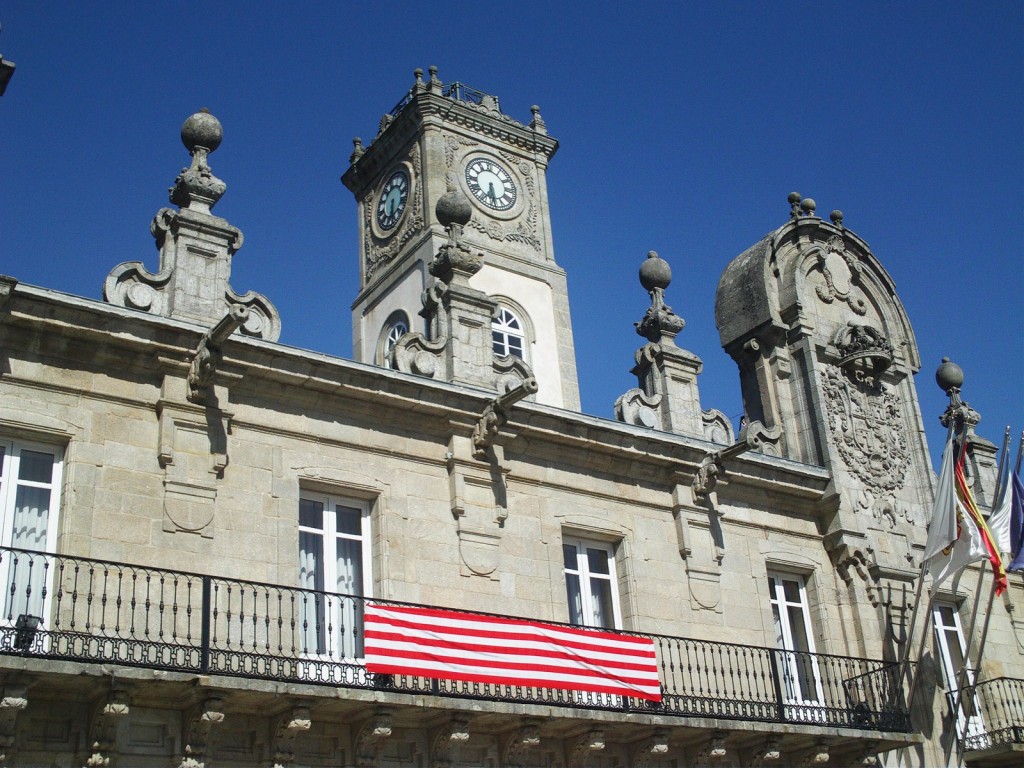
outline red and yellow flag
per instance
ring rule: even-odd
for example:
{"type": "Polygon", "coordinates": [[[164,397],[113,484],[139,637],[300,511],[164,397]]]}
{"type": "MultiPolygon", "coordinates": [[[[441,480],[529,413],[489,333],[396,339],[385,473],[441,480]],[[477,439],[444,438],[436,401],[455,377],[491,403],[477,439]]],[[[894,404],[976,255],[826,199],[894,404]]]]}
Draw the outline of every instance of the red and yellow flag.
{"type": "Polygon", "coordinates": [[[963,508],[970,517],[978,531],[993,569],[995,579],[994,588],[996,596],[1000,595],[1007,589],[1007,577],[1003,562],[994,538],[983,517],[964,474],[964,462],[966,450],[960,449],[954,468],[956,494],[963,508]]]}

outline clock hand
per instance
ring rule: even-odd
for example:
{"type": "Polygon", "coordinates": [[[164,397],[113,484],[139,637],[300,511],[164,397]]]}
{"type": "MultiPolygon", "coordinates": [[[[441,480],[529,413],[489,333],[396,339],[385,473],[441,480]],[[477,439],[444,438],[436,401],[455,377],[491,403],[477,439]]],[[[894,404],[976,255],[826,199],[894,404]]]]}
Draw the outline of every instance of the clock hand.
{"type": "Polygon", "coordinates": [[[488,197],[493,201],[497,200],[493,182],[492,181],[489,185],[488,197]]]}

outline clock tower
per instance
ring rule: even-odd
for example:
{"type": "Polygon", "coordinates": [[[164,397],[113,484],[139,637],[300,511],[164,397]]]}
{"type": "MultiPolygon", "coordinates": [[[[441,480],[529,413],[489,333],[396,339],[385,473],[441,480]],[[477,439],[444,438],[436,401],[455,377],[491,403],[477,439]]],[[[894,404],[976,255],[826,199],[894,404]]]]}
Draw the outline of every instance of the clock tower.
{"type": "Polygon", "coordinates": [[[535,105],[528,125],[502,114],[497,98],[459,83],[442,84],[432,66],[427,79],[416,69],[414,86],[381,121],[378,134],[368,147],[356,138],[348,169],[341,180],[354,195],[359,209],[360,291],[353,304],[353,356],[360,361],[386,365],[393,344],[407,332],[431,335],[427,317],[421,313],[422,297],[433,282],[427,267],[449,237],[436,215],[436,202],[449,191],[464,194],[473,211],[461,239],[467,247],[483,256],[483,267],[470,278],[470,287],[490,297],[494,304],[491,333],[494,354],[522,359],[538,380],[537,402],[578,411],[579,395],[565,273],[554,260],[546,183],[547,164],[558,148],[535,105]]]}

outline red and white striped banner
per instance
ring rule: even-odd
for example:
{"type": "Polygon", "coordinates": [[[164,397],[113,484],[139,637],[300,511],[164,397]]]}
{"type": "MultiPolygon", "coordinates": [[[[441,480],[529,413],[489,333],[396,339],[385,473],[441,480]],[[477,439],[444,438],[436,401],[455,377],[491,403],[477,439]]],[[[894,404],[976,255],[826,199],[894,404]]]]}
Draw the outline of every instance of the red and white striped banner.
{"type": "Polygon", "coordinates": [[[405,674],[433,678],[616,694],[658,701],[662,700],[654,644],[650,638],[627,636],[600,630],[552,625],[533,621],[477,615],[435,608],[367,604],[365,612],[365,661],[367,670],[374,673],[405,674]]]}

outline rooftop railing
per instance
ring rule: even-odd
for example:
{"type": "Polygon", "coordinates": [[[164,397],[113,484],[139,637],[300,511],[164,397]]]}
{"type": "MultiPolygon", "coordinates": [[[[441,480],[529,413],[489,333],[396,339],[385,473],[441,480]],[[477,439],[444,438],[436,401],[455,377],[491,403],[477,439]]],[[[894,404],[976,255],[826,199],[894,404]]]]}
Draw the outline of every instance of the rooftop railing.
{"type": "MultiPolygon", "coordinates": [[[[500,111],[500,104],[497,97],[456,81],[443,85],[441,90],[442,96],[456,100],[476,104],[483,104],[486,98],[492,100],[494,109],[500,111]]],[[[405,107],[411,102],[416,89],[410,89],[388,113],[391,118],[397,117],[405,107]]]]}
{"type": "Polygon", "coordinates": [[[363,616],[367,605],[400,604],[368,598],[64,555],[0,548],[0,584],[3,588],[3,612],[0,616],[0,654],[18,655],[313,684],[555,706],[814,725],[907,733],[910,727],[895,663],[625,631],[617,634],[649,638],[656,650],[662,701],[537,686],[458,681],[421,676],[372,674],[363,663],[363,616]]]}

